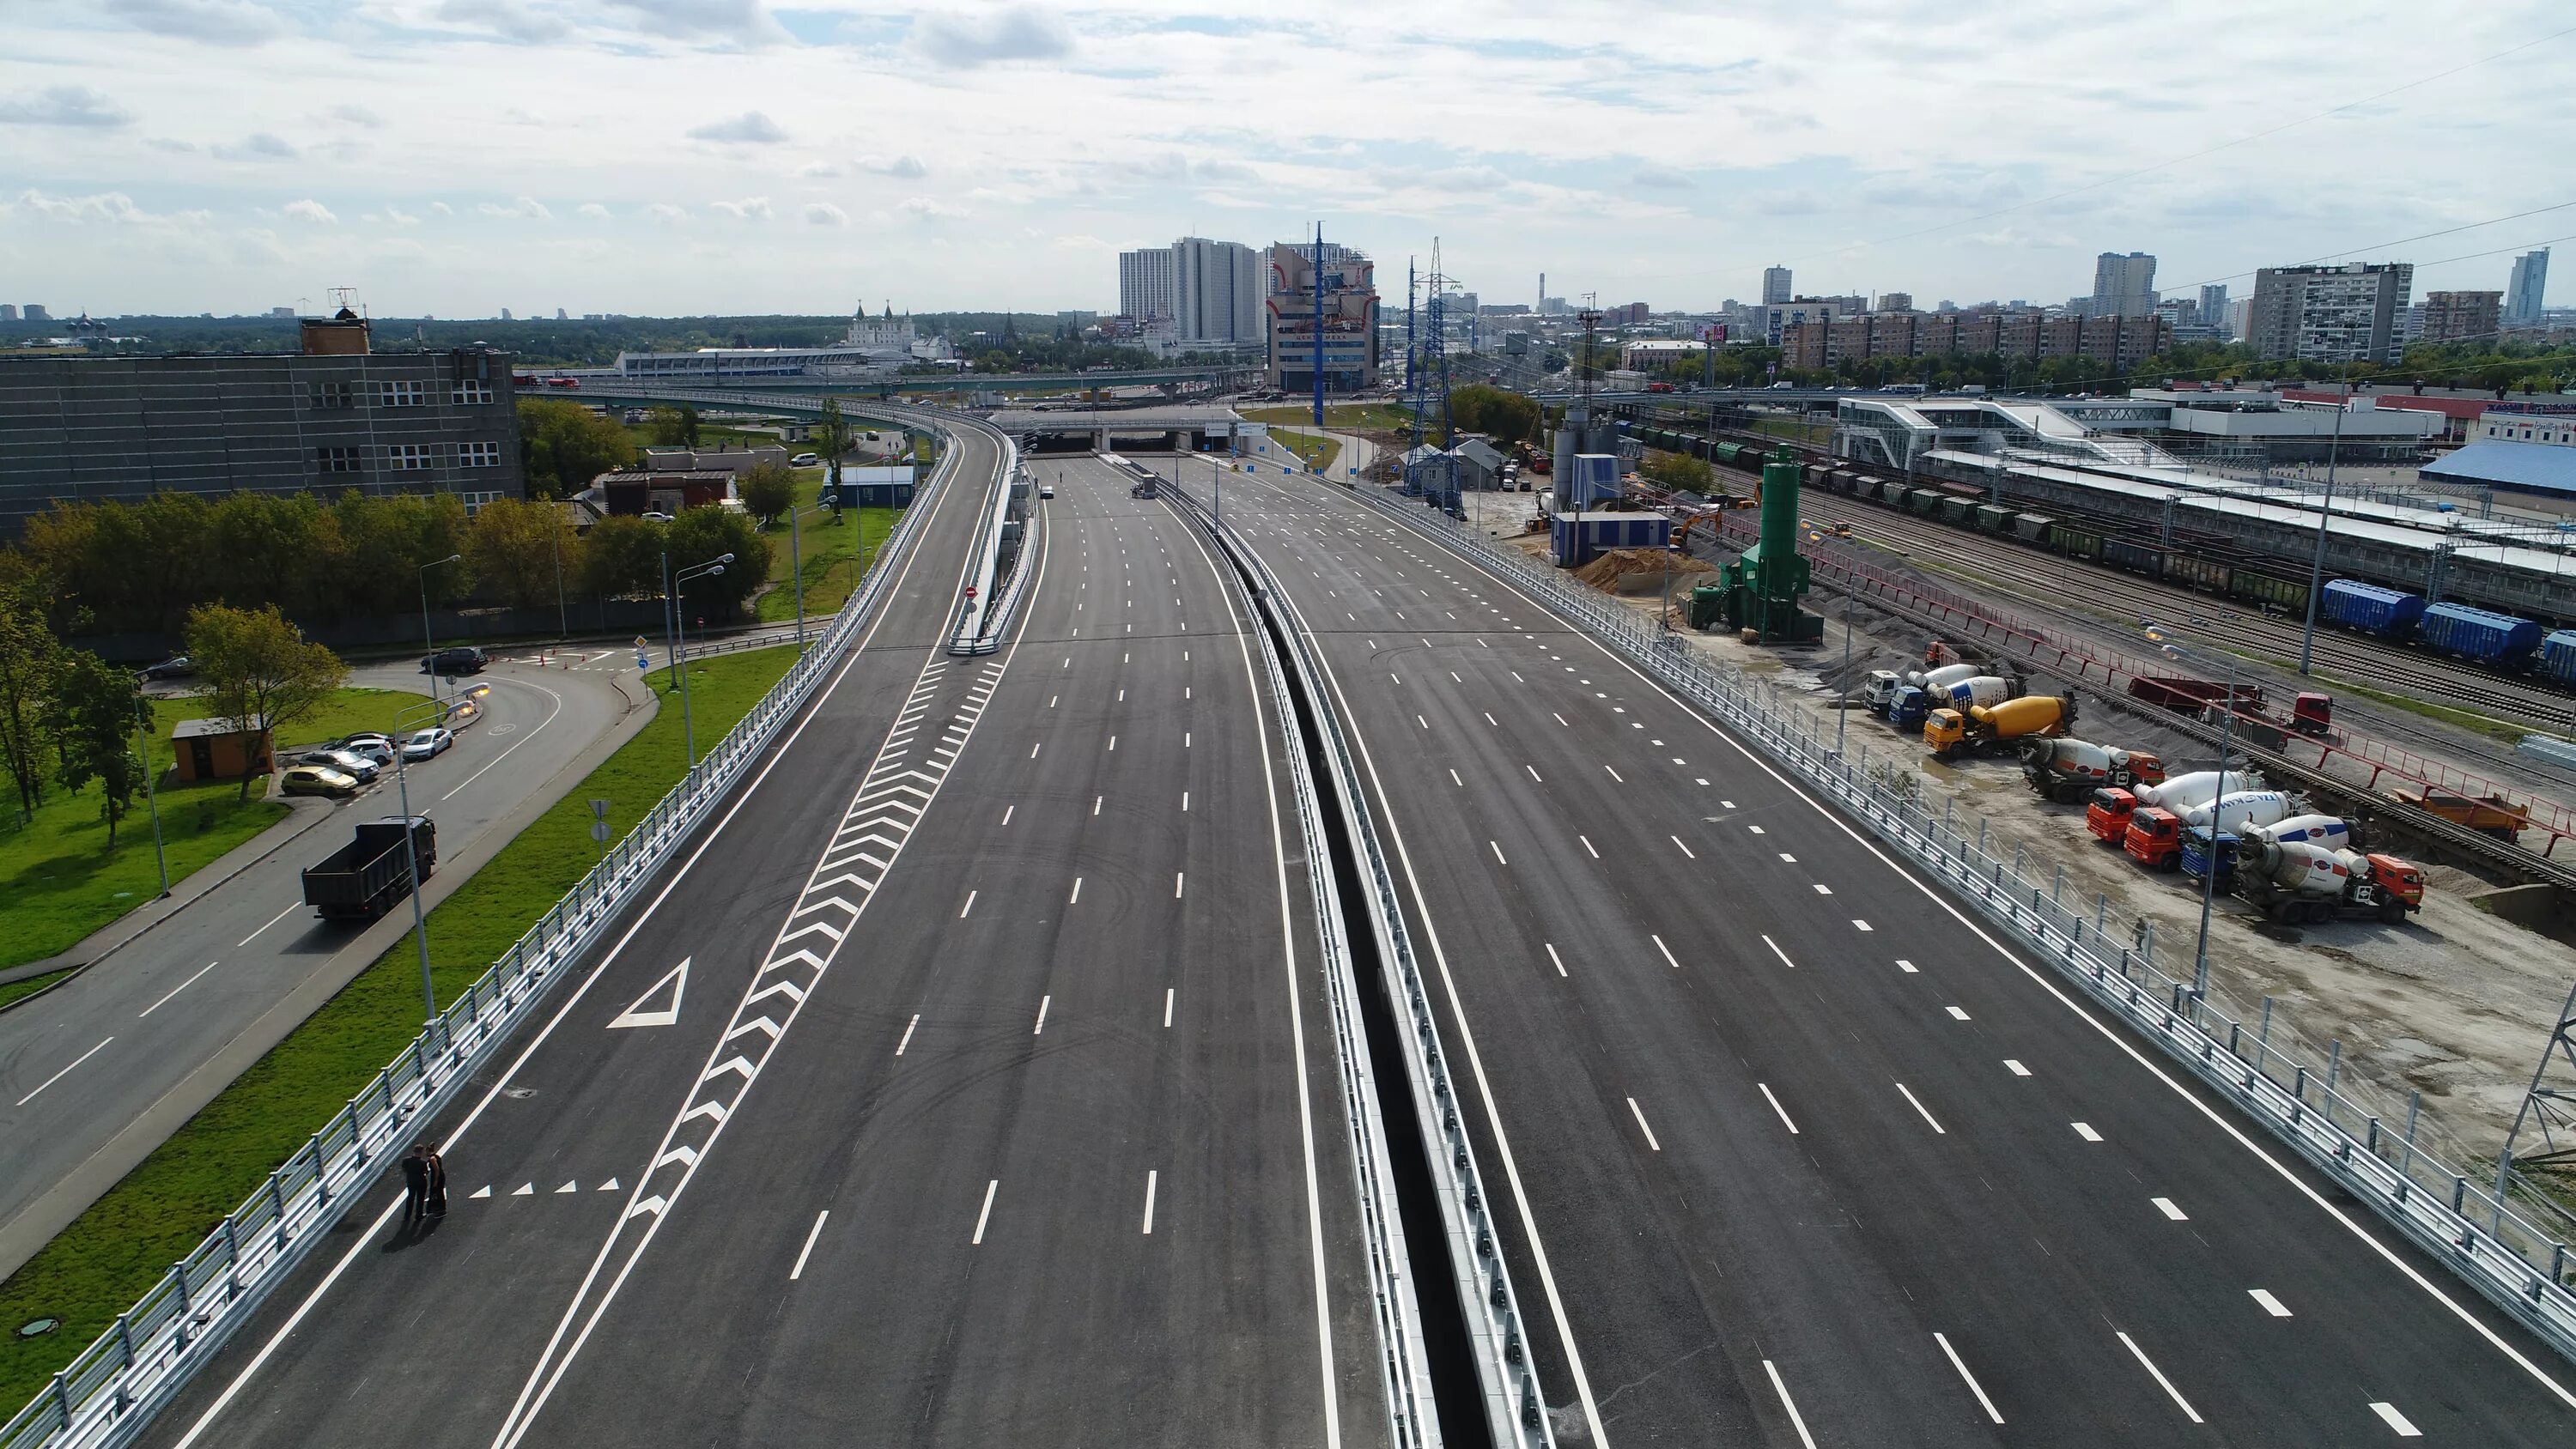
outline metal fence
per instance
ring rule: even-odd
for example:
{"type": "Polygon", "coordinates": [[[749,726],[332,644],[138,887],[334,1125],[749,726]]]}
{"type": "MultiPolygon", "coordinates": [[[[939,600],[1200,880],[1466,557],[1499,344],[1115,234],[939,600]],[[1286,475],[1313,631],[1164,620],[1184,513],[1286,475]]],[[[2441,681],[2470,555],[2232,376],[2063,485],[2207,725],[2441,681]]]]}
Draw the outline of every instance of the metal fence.
{"type": "Polygon", "coordinates": [[[1369,875],[1362,884],[1410,1079],[1425,1151],[1493,1443],[1523,1449],[1552,1449],[1554,1439],[1528,1348],[1525,1322],[1501,1251],[1494,1196],[1481,1172],[1466,1127],[1458,1088],[1402,912],[1396,882],[1375,829],[1356,763],[1320,682],[1325,677],[1287,598],[1259,555],[1206,513],[1194,496],[1177,483],[1163,484],[1200,519],[1255,581],[1256,604],[1272,614],[1289,646],[1291,670],[1321,736],[1347,832],[1369,875]]]}
{"type": "Polygon", "coordinates": [[[375,1188],[387,1153],[397,1153],[421,1122],[437,1114],[636,897],[810,698],[868,614],[879,606],[962,451],[951,447],[878,555],[875,566],[811,650],[544,916],[191,1252],[0,1429],[0,1449],[82,1449],[126,1443],[253,1312],[346,1210],[348,1197],[375,1188]]]}
{"type": "Polygon", "coordinates": [[[2346,1075],[2339,1041],[2320,1051],[2293,1031],[2267,1001],[2251,1012],[2215,993],[2195,999],[2188,951],[2172,976],[2157,963],[2151,924],[2113,911],[2102,896],[2090,904],[2062,899],[2062,869],[2052,884],[2025,872],[2022,852],[1988,851],[1982,820],[1973,829],[1927,807],[1906,785],[1912,770],[1875,772],[1834,750],[1831,733],[1760,681],[1692,650],[1682,638],[1427,509],[1399,504],[1364,486],[1356,494],[1367,505],[1474,561],[1601,642],[1795,773],[1803,783],[1921,866],[2016,942],[2034,952],[2482,1293],[2569,1358],[2576,1359],[2576,1295],[2569,1292],[2570,1249],[2484,1174],[2465,1173],[2420,1140],[2411,1104],[2396,1127],[2346,1075]]]}

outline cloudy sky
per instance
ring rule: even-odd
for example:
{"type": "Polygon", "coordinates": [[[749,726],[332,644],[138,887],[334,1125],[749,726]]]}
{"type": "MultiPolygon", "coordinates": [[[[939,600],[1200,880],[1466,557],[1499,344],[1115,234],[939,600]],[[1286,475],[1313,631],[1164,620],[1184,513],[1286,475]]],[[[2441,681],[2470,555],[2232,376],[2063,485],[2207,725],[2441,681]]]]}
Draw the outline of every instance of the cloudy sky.
{"type": "Polygon", "coordinates": [[[58,312],[255,312],[353,285],[377,315],[831,312],[852,306],[1114,308],[1116,250],[1192,233],[1265,244],[1312,225],[1371,252],[1399,306],[1404,264],[1440,241],[1449,271],[1494,301],[1553,294],[1693,308],[1757,294],[1763,264],[1790,262],[1801,292],[1910,290],[1920,304],[2083,293],[2101,249],[2153,251],[2167,292],[2285,262],[2355,258],[2417,261],[2417,287],[2502,287],[2510,250],[2560,240],[2553,304],[2576,299],[2576,11],[2561,0],[2142,5],[1806,0],[1794,5],[1475,0],[943,4],[921,10],[827,0],[0,0],[0,287],[58,312]]]}

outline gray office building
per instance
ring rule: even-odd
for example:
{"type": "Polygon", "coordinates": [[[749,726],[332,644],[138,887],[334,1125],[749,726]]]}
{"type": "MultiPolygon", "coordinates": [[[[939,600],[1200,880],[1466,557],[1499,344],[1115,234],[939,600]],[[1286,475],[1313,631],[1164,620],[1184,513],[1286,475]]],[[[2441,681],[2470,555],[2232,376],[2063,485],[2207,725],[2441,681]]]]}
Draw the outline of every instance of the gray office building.
{"type": "Polygon", "coordinates": [[[343,493],[454,492],[472,508],[498,497],[524,497],[525,486],[509,354],[480,349],[387,353],[368,351],[366,322],[345,312],[337,318],[307,320],[302,354],[0,358],[0,537],[14,537],[56,501],[136,501],[163,490],[219,495],[237,491],[343,493]]]}
{"type": "Polygon", "coordinates": [[[2339,265],[2305,265],[2259,269],[2243,340],[2252,344],[2260,358],[2331,362],[2397,361],[2402,358],[2406,317],[2411,303],[2411,263],[2371,264],[2357,262],[2339,265]]]}
{"type": "Polygon", "coordinates": [[[2550,253],[2546,247],[2518,256],[2512,264],[2507,288],[2503,295],[2502,320],[2508,324],[2536,324],[2541,320],[2547,271],[2550,253]]]}

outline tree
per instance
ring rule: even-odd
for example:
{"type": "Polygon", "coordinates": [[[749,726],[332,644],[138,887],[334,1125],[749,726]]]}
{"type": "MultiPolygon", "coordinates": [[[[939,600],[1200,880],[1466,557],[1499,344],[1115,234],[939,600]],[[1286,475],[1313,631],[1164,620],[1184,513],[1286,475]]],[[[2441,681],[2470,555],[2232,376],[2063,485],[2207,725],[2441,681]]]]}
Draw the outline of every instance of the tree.
{"type": "Polygon", "coordinates": [[[1714,472],[1707,462],[1687,454],[1652,451],[1638,469],[1640,476],[1669,489],[1706,494],[1714,489],[1714,472]]]}
{"type": "Polygon", "coordinates": [[[771,546],[745,514],[711,506],[684,511],[667,526],[666,535],[671,569],[676,572],[730,552],[735,557],[722,574],[696,578],[681,587],[681,608],[687,618],[714,617],[734,612],[767,582],[771,546]]]}
{"type": "Polygon", "coordinates": [[[646,424],[652,443],[657,446],[690,446],[694,420],[679,407],[669,404],[660,404],[648,409],[646,424]]]}
{"type": "Polygon", "coordinates": [[[582,542],[564,518],[561,506],[548,501],[525,502],[505,497],[488,502],[475,514],[467,529],[464,553],[473,576],[497,599],[514,608],[534,608],[560,599],[565,582],[580,575],[582,542]]]}
{"type": "Polygon", "coordinates": [[[146,764],[134,741],[139,696],[133,676],[86,651],[73,651],[66,656],[55,684],[53,727],[60,755],[60,778],[66,789],[75,793],[95,779],[101,786],[101,816],[107,824],[107,848],[113,851],[118,827],[144,777],[146,764]]]}
{"type": "Polygon", "coordinates": [[[551,399],[522,399],[518,404],[527,476],[532,493],[565,499],[587,488],[600,473],[631,465],[637,456],[633,440],[621,424],[575,403],[551,399]]]}
{"type": "Polygon", "coordinates": [[[745,510],[760,521],[765,529],[795,505],[795,477],[785,465],[765,461],[745,471],[738,479],[737,489],[745,510]]]}
{"type": "Polygon", "coordinates": [[[837,492],[841,480],[841,459],[851,450],[854,440],[853,429],[843,414],[838,399],[826,397],[822,402],[820,416],[813,435],[817,452],[825,459],[829,469],[828,480],[837,492]]]}
{"type": "Polygon", "coordinates": [[[49,739],[49,705],[61,668],[61,647],[48,627],[31,587],[33,573],[13,568],[22,576],[0,583],[0,764],[5,764],[18,793],[22,815],[30,815],[43,800],[44,783],[43,759],[49,739]]]}
{"type": "MultiPolygon", "coordinates": [[[[267,728],[273,735],[308,717],[347,679],[347,666],[324,645],[307,644],[273,604],[253,611],[206,603],[190,610],[186,627],[187,648],[204,683],[199,692],[221,718],[231,719],[244,729],[267,728]]],[[[251,775],[245,772],[240,798],[247,800],[251,775]]]]}
{"type": "Polygon", "coordinates": [[[579,570],[580,590],[593,598],[629,598],[658,596],[660,588],[660,563],[666,530],[665,524],[637,516],[606,516],[593,526],[583,544],[579,570]]]}
{"type": "Polygon", "coordinates": [[[1470,384],[1452,389],[1449,395],[1451,417],[1461,430],[1486,434],[1507,442],[1531,438],[1538,430],[1539,404],[1525,395],[1484,384],[1470,384]]]}

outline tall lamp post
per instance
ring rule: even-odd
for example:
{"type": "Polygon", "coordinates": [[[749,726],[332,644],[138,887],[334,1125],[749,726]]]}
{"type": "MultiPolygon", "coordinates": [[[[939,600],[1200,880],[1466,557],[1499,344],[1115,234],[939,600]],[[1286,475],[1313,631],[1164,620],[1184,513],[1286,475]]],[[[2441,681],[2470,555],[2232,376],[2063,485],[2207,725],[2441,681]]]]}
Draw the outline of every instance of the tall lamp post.
{"type": "Polygon", "coordinates": [[[414,819],[408,805],[406,765],[409,733],[424,719],[435,722],[444,716],[444,706],[434,701],[397,710],[392,731],[401,812],[405,827],[405,848],[412,889],[410,894],[424,999],[425,1021],[436,1021],[437,1011],[430,958],[427,946],[425,916],[421,898],[422,882],[414,819]]]}
{"type": "MultiPolygon", "coordinates": [[[[675,628],[674,670],[678,675],[683,700],[684,730],[689,766],[693,769],[696,761],[685,656],[685,621],[680,613],[675,595],[671,605],[675,628]]],[[[720,576],[736,556],[730,551],[713,560],[680,570],[672,579],[673,586],[677,586],[697,577],[720,576]]]]}
{"type": "Polygon", "coordinates": [[[139,756],[145,780],[148,810],[153,826],[156,854],[161,884],[160,897],[167,898],[172,890],[167,866],[162,827],[157,810],[157,799],[151,755],[150,726],[151,705],[148,697],[138,694],[136,698],[137,714],[136,724],[139,756]]]}
{"type": "MultiPolygon", "coordinates": [[[[801,536],[799,521],[804,510],[792,504],[788,512],[791,525],[791,562],[796,605],[796,638],[800,651],[804,648],[806,633],[805,607],[801,579],[801,536]]],[[[814,511],[825,511],[825,505],[818,504],[814,511]]],[[[864,526],[862,521],[860,529],[863,538],[864,526]]],[[[865,570],[862,558],[862,577],[865,570]]]]}
{"type": "MultiPolygon", "coordinates": [[[[2217,788],[2211,806],[2208,849],[2205,855],[2203,892],[2195,957],[2193,996],[2196,1004],[2205,1000],[2208,982],[2208,940],[2213,908],[2215,882],[2219,869],[2217,855],[2223,820],[2222,803],[2226,796],[2235,704],[2236,667],[2234,655],[2227,654],[2217,788]]],[[[2149,620],[2140,620],[2143,633],[2165,655],[2178,661],[2206,663],[2171,640],[2170,632],[2149,620]]]]}
{"type": "Polygon", "coordinates": [[[461,560],[461,552],[423,564],[419,570],[420,591],[425,650],[429,657],[424,660],[431,681],[433,702],[439,697],[439,675],[435,661],[436,651],[431,631],[426,582],[428,572],[432,569],[461,560]]]}
{"type": "Polygon", "coordinates": [[[2310,672],[2332,503],[2334,495],[2340,437],[2345,415],[2351,406],[2351,385],[2347,381],[2343,398],[2338,403],[2327,463],[2326,486],[2319,513],[2298,668],[2303,676],[2310,672]]]}

